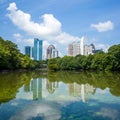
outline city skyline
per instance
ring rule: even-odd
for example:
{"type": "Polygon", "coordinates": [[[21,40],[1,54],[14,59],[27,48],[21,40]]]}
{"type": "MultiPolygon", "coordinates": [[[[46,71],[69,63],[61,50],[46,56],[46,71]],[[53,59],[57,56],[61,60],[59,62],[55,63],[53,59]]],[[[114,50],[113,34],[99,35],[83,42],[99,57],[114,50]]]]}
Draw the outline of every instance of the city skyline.
{"type": "Polygon", "coordinates": [[[115,44],[119,44],[120,42],[120,38],[119,34],[120,28],[120,19],[119,15],[120,7],[120,1],[107,0],[103,1],[83,0],[79,1],[79,0],[74,1],[74,0],[68,1],[70,2],[63,0],[60,1],[56,0],[47,1],[41,0],[36,0],[35,2],[31,0],[27,1],[29,0],[24,1],[24,0],[19,1],[15,0],[7,0],[9,1],[4,0],[0,0],[0,6],[1,4],[0,11],[1,11],[0,18],[0,24],[1,28],[0,32],[0,36],[17,44],[19,48],[23,53],[24,49],[23,43],[26,46],[32,45],[34,41],[33,42],[33,38],[37,37],[43,40],[43,47],[44,55],[46,51],[45,51],[49,44],[53,44],[60,52],[61,56],[63,55],[67,55],[67,45],[74,41],[79,41],[82,36],[86,36],[88,38],[87,40],[88,44],[93,43],[96,47],[96,49],[102,49],[106,51],[108,47],[109,47],[115,44]]]}
{"type": "MultiPolygon", "coordinates": [[[[53,44],[52,46],[52,44],[47,47],[46,51],[46,55],[42,54],[43,49],[42,44],[42,40],[37,39],[39,38],[34,38],[34,45],[32,46],[26,46],[25,45],[24,54],[30,57],[31,59],[36,60],[44,60],[48,59],[55,58],[59,57],[58,51],[55,47],[53,44]]],[[[81,37],[80,41],[70,43],[68,46],[67,56],[72,56],[74,57],[78,55],[83,55],[88,56],[89,54],[93,54],[92,55],[100,51],[104,51],[102,49],[96,50],[94,44],[90,44],[90,45],[85,44],[86,39],[85,37],[81,37]]]]}

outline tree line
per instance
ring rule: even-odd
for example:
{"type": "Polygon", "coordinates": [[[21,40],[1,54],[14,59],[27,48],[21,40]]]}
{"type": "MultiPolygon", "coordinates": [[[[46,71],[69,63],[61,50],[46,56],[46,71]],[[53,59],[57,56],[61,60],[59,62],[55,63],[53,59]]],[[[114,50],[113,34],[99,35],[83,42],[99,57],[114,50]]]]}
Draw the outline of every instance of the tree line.
{"type": "Polygon", "coordinates": [[[32,69],[41,68],[42,65],[44,61],[39,61],[31,60],[30,57],[21,53],[18,48],[17,45],[10,41],[8,40],[4,40],[1,36],[0,38],[0,70],[9,70],[24,69],[32,69]]]}
{"type": "Polygon", "coordinates": [[[109,48],[107,53],[106,53],[102,51],[99,52],[93,55],[86,56],[82,55],[78,55],[74,57],[69,56],[65,56],[62,58],[54,58],[49,60],[48,63],[48,69],[51,70],[97,70],[104,71],[102,70],[109,71],[120,71],[120,44],[116,45],[114,45],[109,48]]]}

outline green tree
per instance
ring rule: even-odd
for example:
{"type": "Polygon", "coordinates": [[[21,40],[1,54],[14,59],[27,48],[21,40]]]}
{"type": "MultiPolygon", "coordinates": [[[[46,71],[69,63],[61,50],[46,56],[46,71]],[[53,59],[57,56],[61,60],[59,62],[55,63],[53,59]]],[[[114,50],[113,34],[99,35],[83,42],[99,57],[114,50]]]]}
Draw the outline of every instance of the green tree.
{"type": "Polygon", "coordinates": [[[48,70],[54,70],[54,71],[58,70],[57,58],[52,58],[54,59],[49,59],[48,62],[48,70]]]}
{"type": "Polygon", "coordinates": [[[108,54],[110,54],[112,58],[111,60],[113,63],[112,70],[120,70],[120,44],[116,45],[114,45],[109,48],[108,50],[108,54]]]}
{"type": "Polygon", "coordinates": [[[91,67],[93,70],[104,70],[104,67],[102,63],[103,59],[103,56],[106,54],[102,52],[100,52],[96,54],[93,56],[91,67]]]}

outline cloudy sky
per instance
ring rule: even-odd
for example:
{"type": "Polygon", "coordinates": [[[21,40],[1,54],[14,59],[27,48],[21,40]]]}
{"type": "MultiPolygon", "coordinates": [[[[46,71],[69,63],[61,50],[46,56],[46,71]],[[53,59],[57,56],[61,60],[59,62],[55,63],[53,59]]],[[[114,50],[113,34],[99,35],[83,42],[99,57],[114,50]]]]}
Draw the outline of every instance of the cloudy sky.
{"type": "Polygon", "coordinates": [[[7,39],[12,41],[18,45],[19,49],[23,52],[24,52],[24,46],[29,45],[33,46],[33,39],[36,38],[42,39],[44,44],[43,43],[44,49],[44,54],[47,52],[45,51],[49,44],[52,44],[56,46],[56,47],[62,55],[66,55],[67,53],[67,48],[68,44],[74,41],[79,41],[82,36],[86,36],[87,38],[87,44],[91,43],[95,44],[96,49],[102,49],[106,50],[109,46],[120,43],[120,1],[118,0],[0,0],[0,35],[3,39],[7,39]]]}

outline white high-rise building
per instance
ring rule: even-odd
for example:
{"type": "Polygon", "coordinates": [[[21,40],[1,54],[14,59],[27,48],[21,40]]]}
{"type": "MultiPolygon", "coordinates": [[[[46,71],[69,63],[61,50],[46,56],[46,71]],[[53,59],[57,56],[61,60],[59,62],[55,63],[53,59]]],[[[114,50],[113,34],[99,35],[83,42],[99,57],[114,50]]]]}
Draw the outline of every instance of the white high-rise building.
{"type": "Polygon", "coordinates": [[[87,41],[86,37],[83,36],[80,41],[80,43],[81,55],[84,55],[84,50],[85,42],[87,41]]]}
{"type": "Polygon", "coordinates": [[[73,56],[73,44],[69,44],[68,47],[68,56],[73,56]]]}
{"type": "Polygon", "coordinates": [[[82,37],[82,39],[81,37],[79,42],[73,42],[73,43],[68,45],[68,56],[73,56],[80,55],[78,54],[84,55],[84,47],[86,39],[86,37],[82,37]]]}
{"type": "Polygon", "coordinates": [[[81,53],[80,48],[80,42],[74,42],[73,45],[73,56],[79,55],[81,53]]]}

